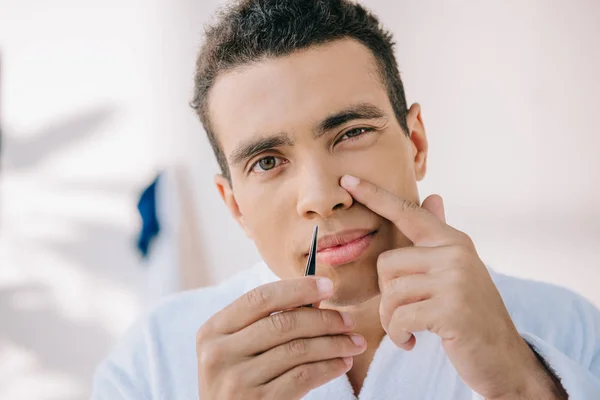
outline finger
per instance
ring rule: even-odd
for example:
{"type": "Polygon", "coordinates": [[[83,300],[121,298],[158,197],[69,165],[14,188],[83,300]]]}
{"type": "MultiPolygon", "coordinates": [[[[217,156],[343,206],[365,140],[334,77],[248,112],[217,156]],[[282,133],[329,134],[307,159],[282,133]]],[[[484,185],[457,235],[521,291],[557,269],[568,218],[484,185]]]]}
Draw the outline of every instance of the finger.
{"type": "Polygon", "coordinates": [[[257,385],[266,383],[290,370],[300,365],[312,363],[327,360],[354,356],[363,353],[366,349],[366,343],[364,337],[354,334],[352,335],[346,335],[324,336],[310,339],[306,338],[297,339],[278,346],[262,354],[251,359],[247,365],[251,375],[251,382],[257,385]]]}
{"type": "Polygon", "coordinates": [[[446,223],[445,211],[442,197],[438,195],[434,194],[427,197],[423,202],[421,206],[424,209],[429,211],[441,221],[444,223],[446,223]]]}
{"type": "Polygon", "coordinates": [[[407,247],[390,250],[384,252],[379,255],[377,261],[377,269],[380,287],[383,289],[388,281],[407,275],[427,273],[434,271],[443,269],[456,260],[457,253],[452,246],[442,246],[440,247],[407,247]]]}
{"type": "Polygon", "coordinates": [[[415,244],[423,246],[430,246],[437,245],[444,238],[447,233],[447,226],[428,211],[420,207],[414,202],[404,199],[398,197],[388,191],[369,182],[346,174],[341,180],[341,186],[347,190],[355,200],[361,203],[376,213],[393,222],[398,229],[410,240],[415,244]]]}
{"type": "Polygon", "coordinates": [[[410,350],[414,344],[411,344],[412,333],[423,331],[428,331],[436,333],[436,321],[437,315],[435,301],[432,299],[422,301],[413,303],[396,308],[394,311],[386,332],[387,332],[393,342],[398,346],[405,349],[410,350]]]}
{"type": "Polygon", "coordinates": [[[386,282],[405,275],[427,273],[431,268],[434,263],[431,259],[432,254],[431,250],[435,250],[437,248],[411,247],[404,247],[390,250],[380,253],[377,260],[377,269],[380,288],[384,289],[386,282]]]}
{"type": "Polygon", "coordinates": [[[349,313],[341,313],[335,310],[308,308],[298,308],[291,310],[274,314],[264,318],[231,335],[231,348],[233,353],[247,356],[251,356],[260,353],[297,338],[308,338],[320,336],[341,334],[350,332],[354,327],[354,320],[349,313]]]}
{"type": "Polygon", "coordinates": [[[352,356],[344,359],[340,358],[313,363],[300,365],[282,375],[264,386],[265,398],[280,399],[298,399],[303,397],[310,391],[344,374],[352,368],[353,361],[352,356]]]}
{"type": "Polygon", "coordinates": [[[330,279],[319,277],[303,277],[278,281],[263,285],[248,292],[209,319],[205,325],[207,329],[211,329],[219,333],[226,334],[233,333],[275,312],[302,306],[302,305],[316,303],[330,297],[333,293],[333,284],[330,279]]]}
{"type": "Polygon", "coordinates": [[[389,281],[385,289],[382,289],[382,294],[379,311],[382,324],[384,328],[388,328],[391,320],[396,309],[405,305],[426,300],[435,295],[439,288],[440,282],[430,275],[425,274],[407,275],[406,276],[389,281]]]}

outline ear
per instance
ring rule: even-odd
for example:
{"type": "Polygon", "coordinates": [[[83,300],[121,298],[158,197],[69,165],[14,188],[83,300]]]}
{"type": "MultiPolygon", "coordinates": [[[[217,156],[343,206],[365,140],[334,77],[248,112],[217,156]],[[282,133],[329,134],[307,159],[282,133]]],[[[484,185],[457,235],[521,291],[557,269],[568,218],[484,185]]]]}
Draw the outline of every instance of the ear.
{"type": "Polygon", "coordinates": [[[250,231],[244,222],[243,216],[241,212],[238,204],[236,200],[229,180],[222,175],[218,173],[214,178],[215,184],[225,204],[229,210],[231,214],[236,221],[244,231],[248,237],[252,239],[251,233],[250,231]]]}
{"type": "Polygon", "coordinates": [[[425,177],[427,168],[428,142],[426,136],[425,128],[423,123],[420,104],[415,103],[410,108],[407,115],[407,121],[412,149],[412,153],[416,180],[420,181],[425,177]]]}

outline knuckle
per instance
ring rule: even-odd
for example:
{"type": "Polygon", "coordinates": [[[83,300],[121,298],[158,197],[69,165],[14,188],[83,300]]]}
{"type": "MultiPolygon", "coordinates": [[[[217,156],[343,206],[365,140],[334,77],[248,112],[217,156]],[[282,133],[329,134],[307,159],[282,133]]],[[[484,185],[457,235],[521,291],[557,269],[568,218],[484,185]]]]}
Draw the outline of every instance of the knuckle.
{"type": "Polygon", "coordinates": [[[339,354],[345,350],[350,339],[348,336],[329,336],[330,346],[333,349],[339,354]]]}
{"type": "Polygon", "coordinates": [[[197,330],[196,335],[196,344],[198,345],[203,342],[208,341],[217,336],[217,332],[223,331],[220,326],[223,322],[219,322],[223,318],[215,318],[222,312],[219,312],[212,317],[205,321],[203,325],[197,330]]]}
{"type": "Polygon", "coordinates": [[[458,236],[459,236],[459,240],[464,246],[469,247],[473,246],[473,242],[470,236],[463,232],[459,231],[458,236]]]}
{"type": "MultiPolygon", "coordinates": [[[[332,312],[325,310],[320,310],[320,313],[321,319],[323,323],[326,327],[334,326],[335,325],[337,321],[334,317],[332,312]]],[[[341,315],[340,314],[339,319],[341,319],[341,315]]]]}
{"type": "Polygon", "coordinates": [[[264,286],[253,289],[246,293],[246,299],[250,306],[254,308],[257,308],[261,309],[266,308],[270,301],[273,296],[273,292],[271,288],[267,286],[264,286]]]}
{"type": "Polygon", "coordinates": [[[273,328],[279,334],[285,334],[289,332],[294,329],[296,319],[291,312],[283,312],[274,314],[269,317],[273,328]]]}
{"type": "Polygon", "coordinates": [[[398,298],[398,293],[395,286],[391,286],[397,284],[393,281],[392,284],[387,284],[385,289],[382,293],[380,309],[384,309],[390,311],[388,312],[392,312],[397,308],[398,298]]]}
{"type": "Polygon", "coordinates": [[[391,317],[396,310],[398,309],[396,296],[388,291],[384,293],[383,292],[380,304],[380,314],[391,317]]]}
{"type": "Polygon", "coordinates": [[[307,339],[299,339],[288,342],[287,347],[287,352],[293,357],[302,357],[307,355],[309,351],[309,344],[307,339]]]}
{"type": "Polygon", "coordinates": [[[386,266],[389,262],[391,257],[393,254],[392,252],[388,250],[383,252],[378,255],[377,260],[377,264],[378,268],[382,268],[386,266]]]}
{"type": "Polygon", "coordinates": [[[405,326],[409,324],[407,311],[401,308],[399,308],[390,313],[390,317],[389,324],[398,330],[404,330],[405,326]]]}
{"type": "Polygon", "coordinates": [[[401,203],[400,203],[402,212],[403,211],[411,211],[420,209],[420,207],[415,203],[409,200],[403,199],[401,199],[401,203]]]}
{"type": "Polygon", "coordinates": [[[380,276],[385,279],[389,278],[392,274],[392,269],[394,265],[395,256],[397,252],[393,250],[389,250],[383,252],[378,255],[376,264],[377,266],[377,271],[380,276]]]}
{"type": "Polygon", "coordinates": [[[197,350],[198,360],[199,365],[203,366],[206,368],[214,368],[219,366],[223,362],[224,356],[224,350],[223,346],[216,342],[211,342],[199,346],[197,350]]]}
{"type": "Polygon", "coordinates": [[[425,327],[426,331],[433,332],[435,333],[436,331],[436,327],[433,321],[428,321],[425,327]]]}
{"type": "Polygon", "coordinates": [[[377,196],[381,194],[381,189],[379,186],[375,185],[369,185],[369,190],[373,196],[377,196]]]}
{"type": "Polygon", "coordinates": [[[402,278],[397,278],[393,280],[392,279],[391,285],[392,289],[396,294],[397,295],[401,295],[407,292],[409,284],[409,277],[400,277],[402,278]]]}
{"type": "Polygon", "coordinates": [[[453,265],[462,266],[467,264],[470,256],[470,252],[466,247],[462,246],[452,246],[450,252],[450,258],[453,265]]]}
{"type": "Polygon", "coordinates": [[[390,307],[386,304],[388,303],[384,303],[382,298],[382,302],[380,304],[379,309],[379,313],[382,318],[386,318],[387,319],[391,318],[392,314],[392,312],[390,312],[390,307]]]}
{"type": "Polygon", "coordinates": [[[313,374],[312,369],[310,366],[305,364],[296,368],[294,372],[294,376],[295,380],[301,384],[305,384],[310,382],[312,378],[313,374]]]}
{"type": "Polygon", "coordinates": [[[196,345],[198,349],[202,344],[202,343],[206,341],[208,337],[208,330],[206,326],[207,325],[203,325],[196,333],[196,345]]]}
{"type": "Polygon", "coordinates": [[[386,305],[392,310],[400,306],[406,302],[409,296],[409,287],[410,279],[406,277],[404,278],[398,278],[393,280],[390,284],[390,290],[387,291],[386,296],[386,305]]]}

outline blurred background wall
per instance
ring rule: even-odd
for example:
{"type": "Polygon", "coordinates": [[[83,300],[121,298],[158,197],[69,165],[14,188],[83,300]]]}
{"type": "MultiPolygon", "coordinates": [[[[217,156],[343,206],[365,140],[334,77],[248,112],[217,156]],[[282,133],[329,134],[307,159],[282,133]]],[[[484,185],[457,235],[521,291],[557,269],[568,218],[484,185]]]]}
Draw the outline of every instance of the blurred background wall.
{"type": "MultiPolygon", "coordinates": [[[[258,260],[259,256],[228,215],[211,183],[217,168],[202,129],[187,104],[191,97],[193,66],[203,26],[220,2],[203,0],[155,1],[128,0],[80,1],[0,0],[1,112],[3,132],[0,198],[0,399],[83,399],[88,397],[92,370],[130,323],[164,292],[218,282],[258,260]],[[176,171],[170,185],[163,187],[163,205],[171,219],[159,237],[149,261],[142,262],[134,246],[140,223],[135,206],[140,192],[159,170],[176,171]],[[162,274],[173,274],[174,286],[158,289],[162,274]]],[[[473,236],[482,259],[498,271],[560,284],[582,293],[600,307],[600,160],[600,121],[597,116],[600,108],[600,3],[593,0],[420,1],[407,3],[367,0],[368,4],[396,34],[398,58],[410,102],[421,102],[431,147],[429,173],[421,188],[423,196],[436,191],[445,197],[449,222],[473,236]]]]}

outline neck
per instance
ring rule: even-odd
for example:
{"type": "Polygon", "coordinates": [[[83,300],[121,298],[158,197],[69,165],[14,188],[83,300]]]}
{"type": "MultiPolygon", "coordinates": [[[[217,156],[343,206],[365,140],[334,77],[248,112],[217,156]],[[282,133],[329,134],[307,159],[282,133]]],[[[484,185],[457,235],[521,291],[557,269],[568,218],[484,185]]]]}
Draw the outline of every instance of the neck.
{"type": "Polygon", "coordinates": [[[363,354],[354,357],[353,367],[347,374],[356,395],[360,392],[365,378],[374,355],[382,339],[386,335],[381,323],[379,312],[379,307],[381,296],[379,295],[371,299],[358,305],[339,307],[326,307],[350,313],[354,318],[356,325],[353,332],[357,333],[363,336],[367,343],[367,349],[363,354]]]}

